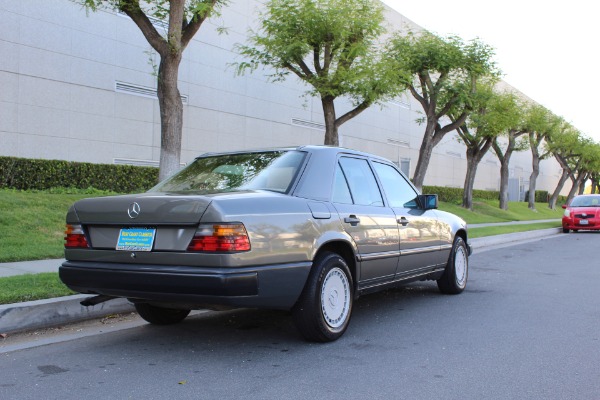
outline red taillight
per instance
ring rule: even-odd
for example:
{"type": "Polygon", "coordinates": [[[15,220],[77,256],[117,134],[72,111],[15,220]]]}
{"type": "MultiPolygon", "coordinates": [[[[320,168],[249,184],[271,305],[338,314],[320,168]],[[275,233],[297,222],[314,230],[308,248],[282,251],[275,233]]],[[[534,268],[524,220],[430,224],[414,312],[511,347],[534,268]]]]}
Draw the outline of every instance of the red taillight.
{"type": "Polygon", "coordinates": [[[65,239],[65,248],[88,248],[89,246],[82,227],[81,225],[73,225],[67,224],[66,227],[64,241],[65,239]]]}
{"type": "Polygon", "coordinates": [[[247,232],[243,224],[218,224],[213,225],[200,225],[188,247],[187,251],[204,252],[238,252],[250,250],[250,243],[247,232]]]}

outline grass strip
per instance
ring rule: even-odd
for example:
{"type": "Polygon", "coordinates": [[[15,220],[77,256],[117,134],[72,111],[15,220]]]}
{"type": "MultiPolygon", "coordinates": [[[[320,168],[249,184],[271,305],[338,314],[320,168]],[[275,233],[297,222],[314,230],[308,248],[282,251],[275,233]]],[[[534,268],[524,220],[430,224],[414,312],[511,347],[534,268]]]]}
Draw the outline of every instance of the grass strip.
{"type": "Polygon", "coordinates": [[[536,210],[532,210],[528,208],[528,203],[524,202],[509,202],[509,209],[505,211],[498,208],[498,201],[486,200],[476,200],[473,204],[473,211],[468,210],[458,205],[450,203],[440,203],[439,207],[441,210],[453,213],[461,217],[469,224],[487,223],[517,221],[528,221],[552,219],[560,219],[564,211],[560,208],[553,210],[549,209],[547,203],[536,203],[536,210]]]}
{"type": "Polygon", "coordinates": [[[0,278],[0,304],[9,304],[66,296],[76,294],[65,286],[60,280],[57,273],[52,272],[48,273],[28,274],[0,278]]]}
{"type": "Polygon", "coordinates": [[[70,206],[77,200],[88,197],[96,197],[112,193],[108,192],[89,190],[61,190],[55,189],[51,191],[17,191],[3,188],[0,192],[0,242],[0,262],[6,262],[61,258],[64,257],[64,240],[65,216],[70,206]]]}
{"type": "Polygon", "coordinates": [[[536,230],[553,228],[557,228],[561,227],[561,221],[555,222],[535,223],[529,224],[515,225],[495,226],[476,228],[469,228],[468,234],[470,239],[481,237],[512,233],[536,230]]]}

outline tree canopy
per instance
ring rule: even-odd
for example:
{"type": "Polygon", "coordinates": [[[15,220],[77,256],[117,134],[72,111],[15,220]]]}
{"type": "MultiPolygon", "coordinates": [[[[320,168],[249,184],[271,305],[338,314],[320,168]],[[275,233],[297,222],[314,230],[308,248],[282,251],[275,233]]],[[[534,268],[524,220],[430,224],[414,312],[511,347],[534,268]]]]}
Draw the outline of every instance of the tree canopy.
{"type": "MultiPolygon", "coordinates": [[[[464,187],[462,206],[472,210],[472,194],[478,165],[490,149],[498,137],[518,125],[521,116],[515,112],[515,97],[510,93],[499,92],[494,89],[494,82],[479,83],[474,98],[474,110],[468,115],[467,119],[457,130],[460,140],[466,145],[467,170],[464,187]]],[[[450,112],[451,120],[455,121],[455,116],[450,112]]]]}
{"type": "Polygon", "coordinates": [[[537,179],[539,175],[539,169],[540,161],[545,159],[552,154],[547,148],[541,147],[543,143],[559,132],[564,120],[543,106],[536,104],[531,107],[525,121],[524,130],[528,133],[529,145],[532,155],[532,171],[529,182],[529,190],[528,207],[535,211],[535,194],[537,179]]]}
{"type": "Polygon", "coordinates": [[[262,65],[270,68],[269,77],[275,81],[282,80],[292,73],[310,86],[307,94],[319,97],[322,104],[326,129],[324,144],[339,145],[338,128],[343,124],[372,105],[395,96],[406,88],[396,78],[397,74],[383,54],[377,40],[385,32],[382,4],[373,0],[272,0],[265,3],[266,10],[259,15],[260,25],[258,31],[252,32],[246,45],[238,45],[238,52],[248,60],[237,64],[239,74],[262,65]],[[334,102],[340,96],[351,100],[353,108],[341,116],[337,117],[334,102]]]}
{"type": "Polygon", "coordinates": [[[500,73],[492,59],[494,52],[493,48],[476,39],[466,42],[457,36],[442,37],[429,32],[403,34],[396,33],[392,39],[387,52],[396,65],[396,70],[401,72],[397,78],[407,85],[412,95],[423,106],[425,130],[413,179],[413,183],[421,190],[433,149],[445,135],[463,125],[474,107],[474,98],[477,86],[477,82],[485,78],[496,78],[500,73]],[[442,118],[450,115],[454,118],[448,123],[444,123],[442,118]]]}

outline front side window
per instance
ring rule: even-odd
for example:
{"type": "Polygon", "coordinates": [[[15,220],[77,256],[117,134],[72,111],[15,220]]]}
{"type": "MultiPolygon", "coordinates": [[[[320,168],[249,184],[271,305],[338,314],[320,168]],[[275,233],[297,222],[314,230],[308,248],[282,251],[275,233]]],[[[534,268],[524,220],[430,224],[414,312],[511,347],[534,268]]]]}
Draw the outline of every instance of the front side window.
{"type": "Polygon", "coordinates": [[[397,208],[418,208],[417,193],[397,170],[390,165],[374,162],[373,164],[376,172],[380,180],[387,197],[390,207],[397,208]]]}
{"type": "Polygon", "coordinates": [[[267,190],[285,193],[290,189],[303,163],[306,153],[298,151],[273,151],[265,152],[217,155],[199,158],[185,168],[156,186],[149,191],[154,192],[166,192],[206,194],[239,190],[267,190]]]}
{"type": "Polygon", "coordinates": [[[347,157],[342,157],[339,161],[350,190],[354,204],[360,205],[383,206],[383,200],[373,173],[369,165],[367,160],[347,157]]]}

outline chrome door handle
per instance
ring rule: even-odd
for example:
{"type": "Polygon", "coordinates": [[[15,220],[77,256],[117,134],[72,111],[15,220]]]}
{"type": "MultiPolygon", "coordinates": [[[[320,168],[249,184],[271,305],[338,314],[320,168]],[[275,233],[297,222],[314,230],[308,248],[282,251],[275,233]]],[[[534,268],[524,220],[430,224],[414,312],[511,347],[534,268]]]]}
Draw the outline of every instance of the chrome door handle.
{"type": "Polygon", "coordinates": [[[355,226],[359,224],[360,223],[360,219],[354,215],[350,215],[350,216],[344,218],[344,222],[347,223],[351,224],[349,225],[355,226]]]}
{"type": "Polygon", "coordinates": [[[409,219],[408,221],[405,217],[401,217],[403,218],[397,219],[397,222],[403,226],[404,226],[408,225],[409,221],[409,219]]]}

